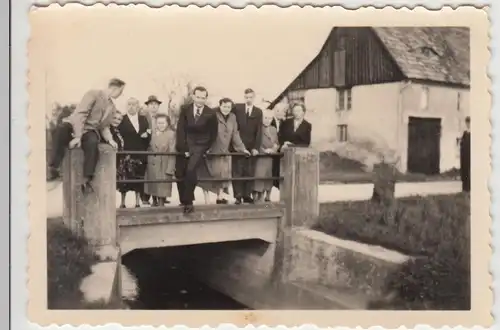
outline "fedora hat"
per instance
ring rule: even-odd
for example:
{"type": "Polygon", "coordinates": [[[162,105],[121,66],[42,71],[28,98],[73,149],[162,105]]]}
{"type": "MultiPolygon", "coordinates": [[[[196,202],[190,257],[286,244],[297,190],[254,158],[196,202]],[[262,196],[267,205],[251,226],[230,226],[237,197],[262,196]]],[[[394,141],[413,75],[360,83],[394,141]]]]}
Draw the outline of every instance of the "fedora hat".
{"type": "Polygon", "coordinates": [[[163,104],[162,103],[156,96],[152,95],[151,96],[150,95],[145,103],[147,105],[152,102],[155,102],[159,104],[163,104]]]}

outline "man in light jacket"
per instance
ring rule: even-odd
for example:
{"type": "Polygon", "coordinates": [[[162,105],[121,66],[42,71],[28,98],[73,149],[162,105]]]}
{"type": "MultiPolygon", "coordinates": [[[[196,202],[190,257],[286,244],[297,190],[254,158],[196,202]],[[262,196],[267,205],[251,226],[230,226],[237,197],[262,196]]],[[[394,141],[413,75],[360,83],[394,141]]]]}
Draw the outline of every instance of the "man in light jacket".
{"type": "Polygon", "coordinates": [[[60,172],[59,168],[63,159],[67,147],[72,148],[82,147],[84,153],[83,174],[85,179],[81,189],[85,192],[92,189],[91,182],[93,178],[98,159],[98,143],[103,140],[113,146],[116,147],[109,128],[115,111],[117,111],[113,101],[122,94],[125,84],[122,80],[115,78],[110,80],[107,89],[103,90],[91,90],[86,93],[73,113],[59,124],[55,131],[52,141],[53,145],[51,157],[49,164],[48,180],[51,181],[60,177],[60,172]]]}

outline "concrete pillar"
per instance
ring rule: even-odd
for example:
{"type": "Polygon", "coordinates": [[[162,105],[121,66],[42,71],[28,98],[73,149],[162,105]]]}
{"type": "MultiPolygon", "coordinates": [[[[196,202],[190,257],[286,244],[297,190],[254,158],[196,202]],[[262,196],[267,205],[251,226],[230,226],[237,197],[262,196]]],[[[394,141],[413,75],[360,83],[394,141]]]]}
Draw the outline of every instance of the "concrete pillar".
{"type": "Polygon", "coordinates": [[[94,191],[84,195],[81,190],[81,185],[84,181],[83,174],[83,151],[79,149],[68,150],[63,165],[63,218],[66,225],[76,234],[80,236],[84,235],[94,246],[112,245],[116,245],[117,237],[116,206],[116,153],[111,146],[104,144],[99,144],[99,159],[96,170],[94,179],[92,183],[94,191]]]}
{"type": "Polygon", "coordinates": [[[275,262],[273,270],[273,281],[278,285],[286,282],[290,273],[292,254],[292,249],[291,232],[294,227],[303,227],[310,228],[316,224],[319,214],[318,189],[319,191],[319,152],[311,148],[289,148],[284,150],[284,155],[281,161],[280,173],[284,178],[280,186],[280,198],[285,208],[284,216],[280,223],[276,244],[275,257],[275,262]]]}
{"type": "Polygon", "coordinates": [[[307,227],[309,228],[315,224],[319,215],[318,191],[319,189],[319,152],[311,148],[289,148],[284,151],[284,155],[281,162],[281,175],[285,178],[280,186],[280,199],[285,205],[285,226],[289,227],[294,226],[307,227]]]}
{"type": "MultiPolygon", "coordinates": [[[[94,191],[84,195],[81,189],[81,185],[84,181],[83,174],[83,151],[79,149],[68,150],[63,163],[63,220],[76,236],[83,236],[88,240],[99,259],[98,263],[92,267],[93,273],[82,282],[82,292],[86,293],[91,288],[104,286],[109,289],[101,290],[105,296],[101,297],[107,304],[106,308],[120,308],[121,292],[120,265],[121,259],[117,236],[118,232],[116,213],[116,152],[112,147],[106,144],[99,144],[99,158],[92,184],[94,191]]],[[[88,302],[94,302],[89,297],[88,302]]]]}

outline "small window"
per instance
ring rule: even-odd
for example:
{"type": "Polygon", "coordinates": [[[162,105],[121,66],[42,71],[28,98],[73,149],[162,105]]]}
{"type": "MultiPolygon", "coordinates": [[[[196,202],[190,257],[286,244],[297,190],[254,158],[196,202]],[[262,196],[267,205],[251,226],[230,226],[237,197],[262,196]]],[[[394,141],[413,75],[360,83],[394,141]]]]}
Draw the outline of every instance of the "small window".
{"type": "Polygon", "coordinates": [[[349,87],[349,89],[341,89],[337,90],[337,109],[338,111],[349,110],[352,108],[352,91],[349,87]]]}
{"type": "Polygon", "coordinates": [[[348,136],[347,125],[343,124],[344,125],[337,125],[337,133],[338,141],[341,142],[345,142],[348,140],[348,136]]]}
{"type": "Polygon", "coordinates": [[[420,105],[421,110],[426,110],[428,109],[429,97],[429,88],[427,87],[423,87],[422,90],[420,105]]]}

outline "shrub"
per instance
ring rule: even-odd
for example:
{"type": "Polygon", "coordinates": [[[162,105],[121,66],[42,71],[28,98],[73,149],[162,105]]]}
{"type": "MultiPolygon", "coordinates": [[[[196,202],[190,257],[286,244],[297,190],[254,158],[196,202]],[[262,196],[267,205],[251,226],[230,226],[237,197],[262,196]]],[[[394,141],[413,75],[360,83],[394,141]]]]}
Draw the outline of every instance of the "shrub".
{"type": "Polygon", "coordinates": [[[78,309],[90,307],[82,304],[83,295],[79,288],[81,281],[87,276],[91,274],[91,267],[98,261],[97,257],[92,251],[87,241],[83,238],[75,237],[72,232],[61,223],[53,223],[53,221],[49,221],[47,231],[47,246],[48,306],[49,309],[78,309]]]}

